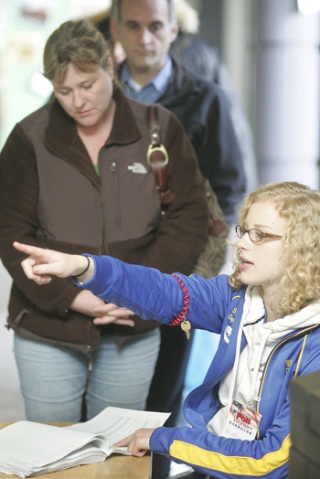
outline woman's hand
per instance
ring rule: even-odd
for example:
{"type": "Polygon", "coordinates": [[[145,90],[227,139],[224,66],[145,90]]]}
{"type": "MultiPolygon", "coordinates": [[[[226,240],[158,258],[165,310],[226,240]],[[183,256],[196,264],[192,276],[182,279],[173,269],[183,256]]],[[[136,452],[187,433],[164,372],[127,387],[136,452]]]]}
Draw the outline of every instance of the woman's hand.
{"type": "Polygon", "coordinates": [[[133,327],[135,323],[130,317],[135,314],[132,311],[124,307],[119,307],[112,303],[106,303],[100,307],[93,309],[96,316],[93,322],[96,325],[101,325],[105,324],[114,323],[120,325],[128,326],[133,327]]]}
{"type": "Polygon", "coordinates": [[[136,456],[143,457],[150,449],[150,438],[154,430],[155,429],[149,429],[145,428],[136,430],[133,434],[114,444],[114,446],[119,447],[127,446],[129,452],[136,456]]]}
{"type": "Polygon", "coordinates": [[[117,306],[112,303],[106,303],[88,290],[80,290],[79,292],[70,305],[70,309],[91,317],[95,325],[101,325],[113,323],[119,325],[133,327],[135,323],[132,319],[128,318],[135,313],[126,308],[117,306]]]}
{"type": "MultiPolygon", "coordinates": [[[[16,242],[12,243],[15,249],[29,255],[21,264],[26,276],[30,279],[41,285],[50,283],[52,276],[57,276],[62,278],[79,275],[85,269],[88,264],[88,260],[87,257],[79,255],[71,255],[52,250],[37,247],[16,242]]],[[[92,261],[90,261],[90,266],[86,274],[85,280],[89,279],[93,274],[94,266],[92,261]]]]}

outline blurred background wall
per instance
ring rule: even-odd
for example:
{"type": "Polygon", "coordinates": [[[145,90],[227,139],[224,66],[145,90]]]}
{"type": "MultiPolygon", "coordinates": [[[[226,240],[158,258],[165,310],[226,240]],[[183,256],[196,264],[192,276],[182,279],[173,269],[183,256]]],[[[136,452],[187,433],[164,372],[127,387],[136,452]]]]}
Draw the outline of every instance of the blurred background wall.
{"type": "MultiPolygon", "coordinates": [[[[255,158],[251,168],[253,176],[258,175],[251,184],[282,180],[297,180],[319,189],[319,48],[320,26],[319,13],[303,14],[298,9],[298,0],[190,0],[190,4],[198,9],[201,21],[199,34],[206,42],[215,47],[229,74],[235,94],[251,129],[255,158]]],[[[0,148],[16,122],[43,104],[48,96],[48,89],[40,74],[42,50],[47,37],[59,24],[68,19],[89,15],[109,6],[109,0],[0,0],[0,148]]],[[[24,417],[17,376],[12,351],[12,333],[5,328],[6,311],[10,285],[10,279],[0,262],[0,420],[15,420],[24,417]]],[[[305,0],[306,7],[317,7],[318,0],[305,0]]],[[[196,382],[202,379],[202,371],[198,371],[196,382]]],[[[208,346],[208,361],[213,354],[208,346]]],[[[206,360],[202,355],[204,371],[206,367],[206,360]]],[[[194,379],[193,370],[188,377],[194,379]]]]}

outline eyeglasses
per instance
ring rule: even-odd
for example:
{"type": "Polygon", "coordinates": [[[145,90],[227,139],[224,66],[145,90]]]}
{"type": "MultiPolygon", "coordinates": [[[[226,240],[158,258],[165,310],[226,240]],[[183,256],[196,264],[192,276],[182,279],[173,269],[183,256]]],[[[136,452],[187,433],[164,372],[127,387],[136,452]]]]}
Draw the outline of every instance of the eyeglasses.
{"type": "Polygon", "coordinates": [[[240,225],[236,225],[235,228],[236,233],[239,238],[241,238],[247,233],[248,233],[250,240],[254,243],[261,243],[263,239],[267,238],[272,239],[280,239],[283,237],[282,236],[274,234],[269,233],[265,233],[258,229],[254,228],[250,229],[246,229],[240,225]]]}

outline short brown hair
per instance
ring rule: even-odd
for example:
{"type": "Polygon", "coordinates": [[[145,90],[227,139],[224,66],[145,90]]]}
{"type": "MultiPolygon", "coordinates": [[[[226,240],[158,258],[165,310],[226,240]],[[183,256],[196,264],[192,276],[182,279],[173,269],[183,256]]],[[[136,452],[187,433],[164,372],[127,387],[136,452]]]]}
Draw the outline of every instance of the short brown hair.
{"type": "MultiPolygon", "coordinates": [[[[121,20],[121,4],[122,0],[112,0],[112,14],[116,22],[119,23],[121,20]]],[[[175,8],[173,0],[167,0],[168,6],[168,10],[169,16],[168,18],[171,24],[174,22],[176,17],[175,14],[175,8]]],[[[135,0],[130,0],[133,1],[135,0]]]]}
{"type": "Polygon", "coordinates": [[[80,71],[88,73],[96,71],[99,67],[106,68],[109,60],[112,59],[112,53],[108,43],[100,32],[86,20],[80,20],[78,21],[68,21],[64,23],[49,36],[44,49],[43,58],[44,76],[51,81],[62,82],[65,76],[68,65],[71,63],[80,71]]]}

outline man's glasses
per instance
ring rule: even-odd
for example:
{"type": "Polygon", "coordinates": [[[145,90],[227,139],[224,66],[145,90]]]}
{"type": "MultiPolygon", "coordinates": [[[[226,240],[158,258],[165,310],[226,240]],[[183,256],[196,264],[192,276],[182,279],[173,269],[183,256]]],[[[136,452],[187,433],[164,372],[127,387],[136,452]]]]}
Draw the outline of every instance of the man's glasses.
{"type": "Polygon", "coordinates": [[[236,233],[239,238],[241,238],[247,233],[248,233],[250,240],[254,243],[261,243],[263,239],[267,238],[272,239],[280,239],[283,237],[282,236],[274,234],[269,233],[265,233],[258,229],[254,228],[250,229],[246,229],[240,225],[236,225],[235,228],[236,233]]]}

